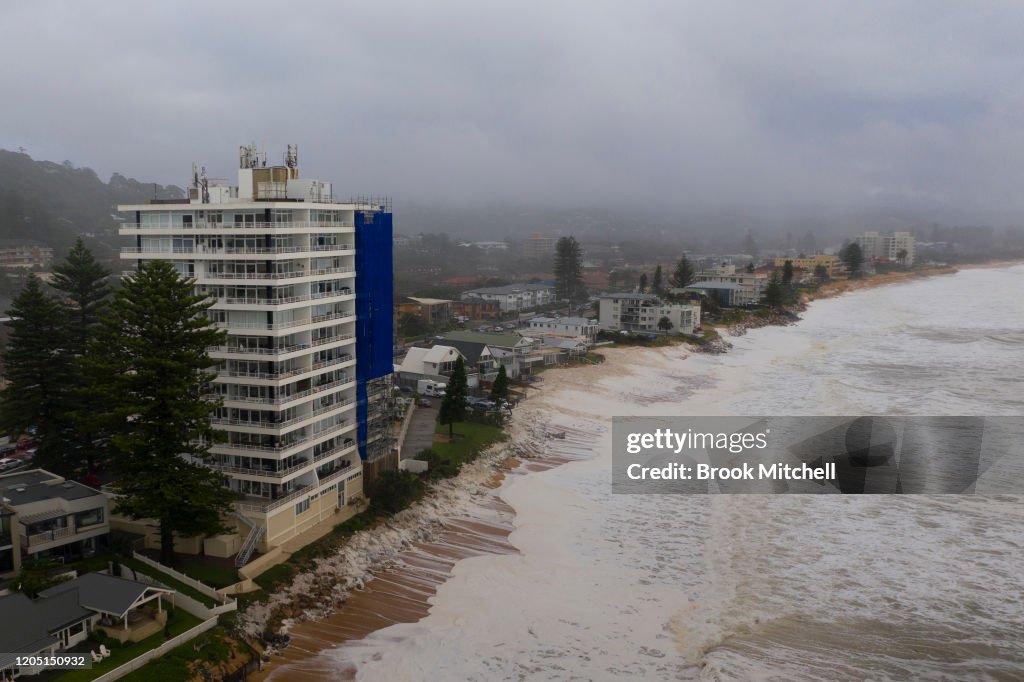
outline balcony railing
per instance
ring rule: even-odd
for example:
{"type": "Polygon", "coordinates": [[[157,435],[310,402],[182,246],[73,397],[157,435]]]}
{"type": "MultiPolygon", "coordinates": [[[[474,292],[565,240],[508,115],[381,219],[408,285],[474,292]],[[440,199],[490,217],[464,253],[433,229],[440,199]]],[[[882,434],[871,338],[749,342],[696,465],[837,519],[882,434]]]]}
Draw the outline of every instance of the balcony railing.
{"type": "Polygon", "coordinates": [[[337,274],[345,274],[355,272],[353,267],[334,267],[306,271],[302,270],[283,272],[241,272],[237,273],[221,272],[209,272],[195,275],[196,280],[219,279],[242,280],[271,280],[286,279],[337,274]]]}
{"type": "MultiPolygon", "coordinates": [[[[303,495],[308,493],[311,486],[307,485],[303,485],[284,497],[279,498],[275,500],[269,500],[265,503],[247,501],[235,503],[236,509],[243,511],[251,511],[265,513],[278,508],[288,503],[297,499],[303,495]]],[[[254,498],[246,498],[251,501],[254,498]]]]}
{"type": "Polygon", "coordinates": [[[188,225],[152,225],[136,223],[123,223],[118,226],[120,230],[169,230],[178,231],[201,230],[236,229],[270,229],[293,228],[311,229],[320,228],[339,228],[354,227],[354,222],[342,221],[296,221],[294,222],[264,222],[242,223],[229,222],[211,223],[195,223],[188,225]]]}
{"type": "Polygon", "coordinates": [[[73,536],[75,535],[75,529],[71,527],[66,527],[33,534],[27,536],[21,535],[22,547],[31,547],[36,545],[48,543],[60,539],[73,536]]]}
{"type": "Polygon", "coordinates": [[[319,483],[322,485],[330,482],[348,473],[352,472],[355,468],[355,466],[350,464],[349,466],[334,470],[330,473],[319,477],[319,483]]]}
{"type": "Polygon", "coordinates": [[[225,353],[274,355],[285,354],[328,343],[352,339],[354,334],[342,334],[323,339],[318,340],[311,344],[296,344],[271,348],[257,348],[233,346],[224,345],[220,346],[211,346],[207,347],[207,352],[212,353],[225,353]]]}
{"type": "Polygon", "coordinates": [[[248,322],[224,321],[217,321],[213,322],[214,326],[227,329],[238,329],[272,331],[286,329],[338,319],[352,317],[355,313],[346,311],[324,315],[314,316],[309,319],[294,320],[278,323],[248,322]]]}
{"type": "Polygon", "coordinates": [[[286,297],[269,298],[247,297],[214,297],[215,304],[244,305],[275,306],[289,304],[299,302],[326,298],[348,296],[352,296],[352,291],[342,291],[332,292],[322,292],[286,297]]]}
{"type": "Polygon", "coordinates": [[[254,444],[240,443],[217,443],[212,445],[210,449],[224,449],[240,451],[265,452],[275,454],[287,451],[302,445],[317,438],[351,428],[352,424],[347,420],[329,428],[325,429],[314,435],[307,435],[296,439],[287,444],[283,444],[275,446],[267,446],[254,444]]]}

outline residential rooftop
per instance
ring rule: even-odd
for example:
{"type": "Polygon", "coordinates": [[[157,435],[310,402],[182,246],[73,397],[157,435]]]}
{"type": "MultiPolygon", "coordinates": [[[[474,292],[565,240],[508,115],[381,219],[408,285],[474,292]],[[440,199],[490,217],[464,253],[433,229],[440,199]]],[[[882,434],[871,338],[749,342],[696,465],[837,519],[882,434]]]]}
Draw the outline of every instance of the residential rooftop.
{"type": "Polygon", "coordinates": [[[470,290],[464,293],[472,294],[504,295],[516,293],[523,291],[532,291],[553,289],[553,285],[542,283],[515,283],[503,286],[479,288],[470,290]]]}
{"type": "Polygon", "coordinates": [[[103,496],[100,491],[76,482],[67,480],[40,469],[0,477],[0,492],[7,503],[14,506],[45,500],[76,500],[94,496],[103,496]]]}

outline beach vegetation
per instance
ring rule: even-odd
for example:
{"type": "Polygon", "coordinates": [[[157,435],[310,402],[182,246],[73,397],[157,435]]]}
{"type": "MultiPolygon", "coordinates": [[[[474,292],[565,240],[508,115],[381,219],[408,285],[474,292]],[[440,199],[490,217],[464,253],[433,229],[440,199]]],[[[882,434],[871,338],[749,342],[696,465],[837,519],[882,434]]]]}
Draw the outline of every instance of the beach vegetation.
{"type": "Polygon", "coordinates": [[[422,481],[418,475],[408,471],[384,471],[379,474],[367,491],[370,501],[370,508],[378,512],[383,512],[387,514],[394,514],[404,509],[422,496],[425,490],[422,481]]]}

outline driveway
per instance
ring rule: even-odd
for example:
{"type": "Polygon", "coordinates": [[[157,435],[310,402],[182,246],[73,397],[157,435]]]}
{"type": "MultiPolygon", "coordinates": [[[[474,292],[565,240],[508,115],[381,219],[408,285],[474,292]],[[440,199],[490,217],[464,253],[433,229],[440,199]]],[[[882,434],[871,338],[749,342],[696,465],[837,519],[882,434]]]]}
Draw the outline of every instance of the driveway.
{"type": "Polygon", "coordinates": [[[412,459],[421,451],[432,446],[440,402],[439,398],[429,398],[431,404],[429,407],[417,406],[411,418],[402,446],[402,459],[412,459]]]}

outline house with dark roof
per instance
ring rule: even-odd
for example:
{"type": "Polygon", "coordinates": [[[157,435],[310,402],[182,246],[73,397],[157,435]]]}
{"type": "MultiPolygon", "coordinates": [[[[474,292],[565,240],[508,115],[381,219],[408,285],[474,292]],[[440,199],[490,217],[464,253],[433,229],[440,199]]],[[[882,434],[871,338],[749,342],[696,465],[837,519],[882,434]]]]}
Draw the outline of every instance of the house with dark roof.
{"type": "Polygon", "coordinates": [[[445,333],[442,337],[438,337],[439,342],[459,349],[469,359],[470,355],[459,344],[470,344],[488,347],[492,358],[496,361],[497,365],[504,365],[508,376],[513,378],[530,373],[532,367],[544,362],[539,349],[541,345],[537,340],[513,334],[502,334],[466,331],[459,330],[445,333]]]}
{"type": "Polygon", "coordinates": [[[92,623],[98,620],[98,614],[79,605],[77,593],[69,593],[49,599],[32,600],[20,593],[13,593],[0,598],[0,679],[9,679],[23,675],[31,675],[40,672],[42,668],[19,668],[15,666],[15,655],[50,655],[84,641],[92,627],[92,623]]]}
{"type": "Polygon", "coordinates": [[[164,587],[97,573],[89,573],[42,591],[35,601],[18,592],[0,598],[0,653],[0,680],[40,673],[41,668],[17,668],[13,655],[51,655],[69,649],[86,640],[90,632],[97,629],[121,641],[139,641],[161,631],[166,621],[166,613],[163,609],[162,598],[172,596],[174,591],[164,587]]]}

